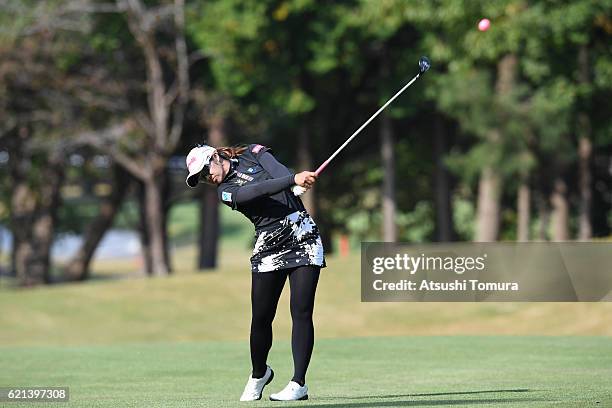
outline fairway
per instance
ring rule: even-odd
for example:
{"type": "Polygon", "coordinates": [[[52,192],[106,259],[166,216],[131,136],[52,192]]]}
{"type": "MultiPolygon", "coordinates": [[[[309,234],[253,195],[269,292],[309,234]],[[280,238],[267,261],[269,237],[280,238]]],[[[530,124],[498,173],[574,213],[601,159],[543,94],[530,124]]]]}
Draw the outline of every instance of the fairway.
{"type": "MultiPolygon", "coordinates": [[[[436,406],[491,407],[612,407],[612,341],[609,337],[513,336],[430,336],[321,339],[316,342],[307,382],[310,388],[310,401],[285,403],[268,401],[268,395],[282,389],[293,373],[288,341],[275,341],[268,361],[276,372],[275,380],[265,389],[262,401],[241,404],[238,399],[249,374],[250,366],[247,343],[241,341],[161,343],[68,347],[24,347],[8,346],[0,348],[0,385],[70,386],[70,403],[57,403],[52,406],[89,407],[269,407],[277,406],[360,407],[436,406]]],[[[9,407],[26,406],[12,403],[9,407]]]]}
{"type": "MultiPolygon", "coordinates": [[[[315,314],[316,343],[307,378],[310,401],[294,403],[272,402],[267,397],[283,388],[292,376],[293,366],[290,347],[289,285],[285,287],[274,324],[274,343],[269,360],[277,376],[265,390],[263,400],[247,404],[238,401],[250,371],[248,332],[250,315],[248,257],[223,250],[221,273],[197,273],[192,269],[193,247],[177,250],[176,274],[164,279],[120,278],[111,274],[131,269],[128,262],[98,262],[99,276],[110,276],[81,284],[60,285],[28,290],[0,290],[0,386],[69,386],[71,402],[49,405],[59,407],[269,407],[281,405],[332,407],[464,406],[469,407],[612,407],[612,341],[609,320],[612,303],[360,303],[359,257],[330,258],[330,267],[323,271],[315,314]]],[[[48,405],[11,403],[7,407],[48,405]]]]}

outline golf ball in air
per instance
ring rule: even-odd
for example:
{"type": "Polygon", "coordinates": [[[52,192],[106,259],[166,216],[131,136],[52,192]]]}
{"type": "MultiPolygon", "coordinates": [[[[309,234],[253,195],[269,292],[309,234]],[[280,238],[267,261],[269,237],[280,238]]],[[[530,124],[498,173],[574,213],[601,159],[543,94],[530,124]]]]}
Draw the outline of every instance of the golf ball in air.
{"type": "Polygon", "coordinates": [[[485,19],[481,19],[478,24],[478,29],[483,32],[488,30],[490,26],[490,22],[489,19],[483,18],[485,19]]]}

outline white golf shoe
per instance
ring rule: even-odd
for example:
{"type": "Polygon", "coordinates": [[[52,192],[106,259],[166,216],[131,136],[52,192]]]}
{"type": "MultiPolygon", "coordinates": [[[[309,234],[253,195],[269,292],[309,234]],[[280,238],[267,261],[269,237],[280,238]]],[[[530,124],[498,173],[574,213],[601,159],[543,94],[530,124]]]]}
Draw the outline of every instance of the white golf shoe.
{"type": "Polygon", "coordinates": [[[290,381],[284,389],[278,393],[274,393],[270,395],[270,400],[277,401],[303,400],[308,400],[308,388],[305,383],[304,386],[300,386],[300,384],[294,381],[290,381]]]}
{"type": "Polygon", "coordinates": [[[273,370],[268,366],[266,366],[266,371],[265,375],[261,378],[257,379],[252,377],[252,374],[250,375],[242,395],[239,401],[249,401],[260,400],[262,397],[262,393],[265,386],[271,382],[274,376],[273,370]]]}

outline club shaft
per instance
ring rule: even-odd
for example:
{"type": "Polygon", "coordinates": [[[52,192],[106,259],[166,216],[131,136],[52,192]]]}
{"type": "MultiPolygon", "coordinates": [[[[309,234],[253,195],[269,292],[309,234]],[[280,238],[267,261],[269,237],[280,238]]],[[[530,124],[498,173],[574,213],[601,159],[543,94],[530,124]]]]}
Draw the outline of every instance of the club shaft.
{"type": "Polygon", "coordinates": [[[375,118],[391,103],[421,75],[419,73],[402,88],[381,107],[346,140],[327,160],[319,166],[315,172],[318,176],[324,169],[349,142],[355,137],[375,118]]]}

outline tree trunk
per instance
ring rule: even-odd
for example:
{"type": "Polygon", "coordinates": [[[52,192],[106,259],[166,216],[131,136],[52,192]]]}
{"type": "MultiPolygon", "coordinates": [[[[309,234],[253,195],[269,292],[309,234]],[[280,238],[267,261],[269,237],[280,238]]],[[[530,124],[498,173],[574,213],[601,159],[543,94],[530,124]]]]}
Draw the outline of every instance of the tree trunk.
{"type": "Polygon", "coordinates": [[[31,285],[44,283],[44,276],[30,276],[28,265],[33,252],[31,227],[36,209],[36,201],[34,191],[29,187],[27,176],[31,163],[29,158],[24,157],[23,145],[29,136],[29,130],[25,127],[21,127],[15,138],[8,139],[13,142],[9,146],[10,159],[8,163],[12,186],[10,202],[10,227],[13,238],[12,252],[11,256],[13,273],[21,285],[31,285]]]}
{"type": "Polygon", "coordinates": [[[142,269],[144,273],[150,277],[153,273],[153,264],[151,254],[150,233],[149,235],[148,228],[146,207],[145,190],[144,183],[139,180],[138,185],[139,218],[139,229],[141,248],[142,269]]]}
{"type": "MultiPolygon", "coordinates": [[[[590,165],[592,153],[591,130],[591,125],[589,116],[584,112],[578,114],[578,121],[579,143],[578,149],[579,161],[579,188],[580,194],[579,217],[579,229],[578,238],[582,241],[590,240],[592,237],[592,229],[591,212],[592,202],[591,179],[591,172],[590,165]]],[[[590,84],[589,71],[588,49],[586,45],[582,45],[580,49],[578,58],[579,70],[579,82],[582,84],[590,84]]]]}
{"type": "Polygon", "coordinates": [[[567,191],[567,187],[565,181],[558,177],[555,181],[551,197],[552,211],[551,217],[552,237],[552,241],[565,241],[569,239],[568,223],[569,211],[569,207],[566,195],[567,191]]]}
{"type": "MultiPolygon", "coordinates": [[[[480,177],[477,216],[477,224],[476,241],[484,242],[495,241],[498,239],[499,231],[502,183],[502,178],[493,164],[489,164],[484,167],[480,177]]],[[[512,54],[506,54],[499,62],[497,66],[497,77],[495,91],[498,98],[503,97],[512,91],[515,81],[518,61],[516,55],[512,54]]],[[[494,129],[489,133],[487,143],[496,144],[500,143],[501,137],[499,129],[494,129]]]]}
{"type": "Polygon", "coordinates": [[[580,137],[579,142],[579,187],[580,195],[579,218],[579,232],[578,236],[579,240],[584,241],[590,240],[592,237],[591,209],[592,203],[591,178],[590,164],[592,151],[592,143],[590,139],[586,134],[588,131],[584,129],[589,125],[589,120],[586,114],[579,114],[579,123],[582,123],[583,133],[580,137]]]}
{"type": "Polygon", "coordinates": [[[477,211],[477,219],[476,242],[492,242],[497,240],[499,230],[500,208],[500,177],[492,167],[487,167],[482,170],[479,185],[477,211]]]}
{"type": "Polygon", "coordinates": [[[521,242],[525,242],[529,241],[530,212],[530,189],[526,180],[522,180],[518,190],[517,199],[518,218],[517,227],[517,241],[521,242]]]}
{"type": "Polygon", "coordinates": [[[394,140],[391,118],[383,111],[381,118],[380,138],[381,148],[381,155],[383,167],[382,206],[383,213],[382,236],[384,242],[397,242],[396,213],[395,173],[394,140]]]}
{"type": "Polygon", "coordinates": [[[112,225],[116,215],[120,208],[130,185],[128,173],[122,167],[115,164],[113,168],[112,190],[110,196],[104,199],[100,206],[99,214],[88,226],[84,234],[83,242],[77,253],[65,267],[65,279],[70,280],[77,280],[81,281],[89,278],[89,266],[96,249],[103,238],[106,232],[112,225]]]}
{"type": "Polygon", "coordinates": [[[447,152],[446,133],[444,122],[442,117],[438,116],[434,123],[434,142],[435,166],[435,197],[436,219],[436,241],[441,242],[454,241],[454,233],[452,215],[450,177],[449,171],[444,163],[444,156],[447,152]]]}
{"type": "Polygon", "coordinates": [[[165,249],[164,244],[163,209],[162,186],[160,182],[158,174],[152,178],[145,180],[144,184],[145,188],[145,201],[147,228],[150,237],[150,241],[152,268],[151,272],[153,276],[161,276],[169,274],[169,268],[166,262],[165,249]]]}
{"type": "MultiPolygon", "coordinates": [[[[17,179],[13,177],[14,183],[11,200],[11,231],[13,236],[12,257],[12,268],[19,284],[24,286],[28,286],[44,283],[44,275],[37,276],[33,275],[29,267],[30,261],[34,252],[31,226],[34,217],[35,205],[35,200],[34,193],[27,184],[27,180],[23,179],[17,179]]],[[[18,160],[12,155],[13,163],[18,160]]]]}
{"type": "Polygon", "coordinates": [[[33,270],[33,274],[39,276],[43,275],[45,283],[50,283],[52,282],[50,257],[58,211],[61,201],[61,189],[64,179],[64,171],[63,156],[57,157],[53,153],[47,166],[45,181],[39,191],[40,196],[40,207],[37,218],[33,226],[34,249],[35,260],[30,266],[33,270]]]}
{"type": "MultiPolygon", "coordinates": [[[[310,135],[308,125],[309,124],[305,123],[299,128],[298,146],[297,144],[298,164],[297,162],[298,169],[295,170],[299,172],[303,170],[315,171],[310,151],[310,135]]],[[[315,218],[317,207],[315,203],[316,197],[316,183],[314,188],[309,190],[300,197],[306,209],[313,218],[315,218]]],[[[308,122],[308,118],[304,121],[308,122]]]]}
{"type": "Polygon", "coordinates": [[[539,226],[537,239],[540,241],[548,241],[548,233],[549,225],[550,213],[546,198],[546,194],[541,192],[538,196],[538,216],[540,221],[539,226]]]}
{"type": "MultiPolygon", "coordinates": [[[[304,170],[317,171],[311,153],[311,140],[314,140],[313,133],[318,129],[325,129],[324,118],[322,115],[314,113],[314,121],[311,116],[307,116],[299,130],[299,135],[297,149],[298,161],[296,171],[298,172],[304,170]]],[[[306,209],[316,222],[318,226],[326,256],[332,254],[334,250],[332,235],[328,231],[332,230],[325,213],[320,212],[320,201],[317,196],[317,183],[315,183],[315,187],[309,190],[300,197],[306,209]]]]}
{"type": "MultiPolygon", "coordinates": [[[[201,270],[213,269],[217,267],[217,260],[219,244],[220,223],[219,204],[216,187],[205,185],[201,191],[200,210],[199,246],[198,269],[201,270]]],[[[222,115],[218,114],[210,118],[209,123],[209,143],[213,146],[219,147],[225,145],[227,140],[226,129],[226,119],[222,115]]]]}
{"type": "Polygon", "coordinates": [[[21,127],[9,148],[10,159],[9,169],[13,185],[11,197],[10,222],[13,240],[12,268],[19,284],[23,286],[29,286],[52,282],[50,255],[58,208],[60,204],[60,190],[64,177],[62,156],[57,154],[50,154],[45,162],[44,175],[44,180],[36,180],[41,184],[34,189],[27,178],[33,164],[31,153],[25,151],[25,145],[30,137],[30,130],[26,127],[21,127]]]}
{"type": "Polygon", "coordinates": [[[172,195],[170,179],[167,168],[164,168],[161,179],[159,181],[161,185],[162,199],[162,215],[161,220],[164,255],[164,261],[168,269],[168,273],[172,273],[171,248],[168,231],[168,221],[172,203],[170,199],[172,195]]]}
{"type": "Polygon", "coordinates": [[[14,268],[16,276],[20,285],[27,286],[52,282],[50,255],[54,234],[57,212],[60,201],[60,188],[63,181],[63,172],[60,166],[48,165],[45,175],[45,184],[40,187],[39,196],[23,181],[14,190],[12,201],[12,230],[14,238],[14,268]]]}
{"type": "Polygon", "coordinates": [[[215,186],[206,185],[202,190],[202,197],[200,205],[200,223],[199,234],[200,250],[198,262],[199,270],[209,270],[217,267],[217,260],[219,236],[220,231],[219,212],[219,203],[216,188],[215,186]]]}

